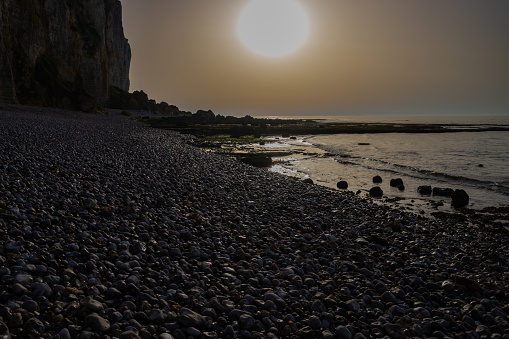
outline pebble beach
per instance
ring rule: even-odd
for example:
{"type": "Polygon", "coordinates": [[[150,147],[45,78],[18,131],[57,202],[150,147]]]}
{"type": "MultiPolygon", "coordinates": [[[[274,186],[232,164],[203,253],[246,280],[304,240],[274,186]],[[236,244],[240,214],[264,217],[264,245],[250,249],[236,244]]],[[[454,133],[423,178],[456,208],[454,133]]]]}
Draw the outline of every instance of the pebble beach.
{"type": "Polygon", "coordinates": [[[184,135],[150,127],[119,113],[100,115],[41,108],[0,105],[0,338],[177,338],[509,338],[509,243],[507,234],[491,233],[469,223],[441,222],[361,199],[353,194],[311,184],[244,164],[225,156],[206,152],[188,144],[184,135]]]}

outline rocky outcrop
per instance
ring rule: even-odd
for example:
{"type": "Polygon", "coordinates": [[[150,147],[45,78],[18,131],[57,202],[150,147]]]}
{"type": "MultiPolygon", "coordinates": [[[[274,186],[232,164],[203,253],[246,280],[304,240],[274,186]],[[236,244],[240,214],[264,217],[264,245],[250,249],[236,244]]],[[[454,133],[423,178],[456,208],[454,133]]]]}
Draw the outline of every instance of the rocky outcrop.
{"type": "Polygon", "coordinates": [[[14,103],[84,109],[88,110],[98,106],[104,106],[108,104],[110,85],[127,91],[129,87],[129,71],[131,55],[130,47],[123,33],[121,4],[119,0],[2,0],[0,4],[0,101],[14,103]]]}

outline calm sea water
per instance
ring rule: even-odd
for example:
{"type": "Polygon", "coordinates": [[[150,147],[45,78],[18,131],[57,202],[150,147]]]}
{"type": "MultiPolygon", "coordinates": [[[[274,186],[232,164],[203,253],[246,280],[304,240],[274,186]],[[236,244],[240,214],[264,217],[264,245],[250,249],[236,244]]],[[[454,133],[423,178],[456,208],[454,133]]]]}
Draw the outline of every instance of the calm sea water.
{"type": "MultiPolygon", "coordinates": [[[[366,195],[370,188],[376,185],[372,181],[373,176],[380,175],[384,181],[379,185],[388,198],[400,198],[399,205],[412,210],[426,210],[431,208],[430,200],[437,202],[443,201],[443,206],[439,209],[450,209],[450,198],[440,197],[423,197],[417,191],[418,186],[425,185],[444,188],[463,189],[470,195],[470,208],[479,209],[489,206],[509,205],[509,132],[457,132],[453,133],[426,133],[350,134],[307,136],[296,140],[269,138],[266,148],[291,149],[299,154],[276,159],[280,161],[270,170],[277,172],[302,178],[310,177],[318,184],[334,188],[340,179],[348,182],[350,190],[366,195]],[[389,181],[394,178],[402,178],[405,185],[404,192],[390,186],[389,181]]],[[[335,117],[323,119],[338,121],[372,123],[387,122],[407,124],[418,123],[458,124],[481,125],[509,125],[509,117],[335,117]]]]}

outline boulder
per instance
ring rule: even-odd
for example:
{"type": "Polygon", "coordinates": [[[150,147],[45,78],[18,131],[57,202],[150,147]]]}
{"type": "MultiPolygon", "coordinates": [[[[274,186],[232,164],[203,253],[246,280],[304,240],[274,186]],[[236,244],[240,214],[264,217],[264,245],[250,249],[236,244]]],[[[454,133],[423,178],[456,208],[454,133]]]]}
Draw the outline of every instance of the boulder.
{"type": "Polygon", "coordinates": [[[378,176],[374,176],[373,179],[373,183],[382,183],[383,180],[382,180],[381,176],[377,175],[378,176]]]}
{"type": "Polygon", "coordinates": [[[463,207],[469,204],[469,197],[467,193],[463,190],[462,189],[458,189],[456,190],[455,190],[451,197],[452,197],[452,201],[451,203],[453,207],[457,207],[458,208],[463,207]]]}
{"type": "Polygon", "coordinates": [[[397,178],[395,179],[391,179],[390,182],[390,186],[393,187],[398,187],[402,185],[403,185],[403,180],[401,178],[397,178]]]}
{"type": "Polygon", "coordinates": [[[270,167],[272,164],[272,158],[268,156],[261,155],[259,156],[249,156],[240,158],[240,161],[247,164],[257,167],[270,167]]]}
{"type": "Polygon", "coordinates": [[[440,196],[451,197],[454,192],[454,190],[449,188],[442,188],[434,187],[432,190],[432,194],[438,196],[440,196]]]}
{"type": "Polygon", "coordinates": [[[307,178],[303,180],[303,182],[308,184],[312,184],[314,183],[312,179],[311,178],[307,178]]]}
{"type": "Polygon", "coordinates": [[[370,196],[377,198],[381,198],[383,195],[383,190],[379,187],[372,187],[369,192],[370,196]]]}
{"type": "Polygon", "coordinates": [[[432,187],[428,185],[422,185],[424,186],[419,186],[417,190],[421,195],[431,195],[432,191],[432,187]]]}
{"type": "Polygon", "coordinates": [[[342,189],[347,189],[348,187],[348,183],[345,181],[339,181],[337,184],[337,188],[342,189]]]}

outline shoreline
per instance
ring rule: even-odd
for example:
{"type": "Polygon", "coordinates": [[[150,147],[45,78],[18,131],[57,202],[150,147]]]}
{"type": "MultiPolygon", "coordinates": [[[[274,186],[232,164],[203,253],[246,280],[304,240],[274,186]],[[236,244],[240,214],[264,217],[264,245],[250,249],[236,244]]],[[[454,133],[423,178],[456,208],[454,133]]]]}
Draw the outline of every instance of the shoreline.
{"type": "MultiPolygon", "coordinates": [[[[348,191],[354,193],[363,199],[371,200],[376,203],[410,212],[444,220],[448,218],[472,223],[478,225],[482,223],[496,231],[509,232],[509,219],[503,212],[508,204],[500,204],[496,205],[484,204],[479,205],[479,199],[463,208],[457,208],[451,207],[451,197],[418,194],[416,186],[407,187],[403,193],[394,187],[389,187],[389,179],[395,176],[375,170],[371,171],[371,176],[351,178],[347,179],[350,186],[345,190],[338,189],[335,184],[342,179],[333,173],[344,173],[344,170],[336,170],[332,173],[324,173],[318,164],[325,161],[332,162],[337,166],[349,166],[342,163],[349,160],[337,154],[332,154],[316,145],[309,143],[308,140],[317,136],[291,137],[284,137],[280,135],[256,139],[250,138],[238,139],[227,136],[208,137],[192,139],[192,144],[208,151],[237,158],[268,156],[272,159],[272,163],[264,165],[269,171],[301,180],[307,180],[312,179],[315,184],[338,191],[348,191]],[[374,175],[382,175],[385,179],[383,198],[373,198],[368,194],[371,187],[383,185],[370,183],[374,175]],[[498,213],[491,213],[494,211],[502,211],[498,213]]],[[[455,188],[463,188],[456,183],[455,188]]]]}
{"type": "Polygon", "coordinates": [[[79,337],[99,333],[113,337],[182,338],[192,336],[206,338],[244,337],[249,338],[416,337],[449,335],[502,337],[509,334],[509,273],[507,235],[491,233],[474,226],[455,221],[441,222],[374,204],[350,194],[310,185],[189,146],[190,137],[159,129],[153,129],[121,114],[100,115],[49,110],[44,115],[23,110],[8,112],[0,106],[0,164],[0,231],[0,301],[4,304],[0,328],[14,339],[29,333],[36,337],[79,337]]]}

